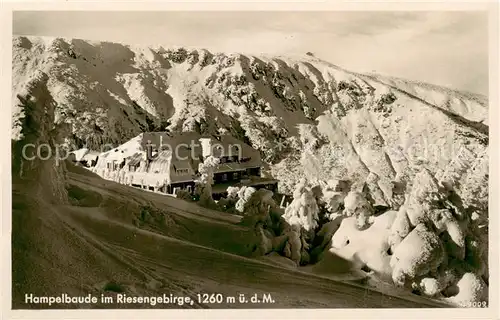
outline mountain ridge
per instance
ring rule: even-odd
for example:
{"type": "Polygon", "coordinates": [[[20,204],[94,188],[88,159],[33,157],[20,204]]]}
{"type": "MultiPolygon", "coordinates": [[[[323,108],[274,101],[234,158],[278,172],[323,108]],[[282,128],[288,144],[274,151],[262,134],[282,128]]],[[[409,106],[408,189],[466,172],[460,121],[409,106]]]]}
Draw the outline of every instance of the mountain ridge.
{"type": "MultiPolygon", "coordinates": [[[[432,127],[445,145],[455,145],[456,131],[469,138],[459,142],[461,146],[469,146],[470,137],[487,144],[488,129],[486,100],[433,85],[386,77],[380,78],[348,71],[313,56],[306,55],[299,60],[282,56],[248,56],[237,54],[212,53],[204,49],[166,49],[160,46],[138,46],[109,42],[47,37],[13,37],[14,100],[41,71],[49,75],[48,86],[57,104],[55,122],[67,126],[68,134],[65,143],[73,148],[86,144],[95,148],[105,143],[120,144],[141,132],[167,129],[173,132],[194,130],[210,133],[226,130],[236,137],[251,143],[271,165],[271,173],[281,180],[290,180],[290,185],[297,181],[299,175],[281,171],[280,164],[308,151],[315,156],[338,148],[353,151],[363,171],[370,171],[391,179],[396,178],[390,167],[395,163],[390,151],[385,150],[384,159],[378,159],[385,169],[363,164],[371,162],[356,145],[370,154],[388,148],[397,150],[422,136],[431,146],[438,145],[437,140],[422,135],[432,127]],[[434,115],[438,121],[413,125],[412,120],[421,115],[434,115]],[[321,128],[322,123],[329,123],[344,132],[331,132],[329,128],[321,128]],[[359,140],[362,136],[371,136],[370,146],[359,140]],[[451,130],[436,128],[449,122],[451,130]],[[401,129],[409,131],[409,137],[402,137],[401,129]],[[388,95],[394,95],[394,101],[383,101],[388,95]],[[314,148],[308,148],[308,143],[313,143],[314,148]]],[[[455,155],[447,154],[439,161],[428,159],[430,170],[434,173],[455,155]]],[[[16,120],[23,111],[14,112],[14,129],[16,120]]],[[[408,158],[408,151],[403,150],[404,157],[408,158]]],[[[285,191],[291,192],[284,182],[285,191]]],[[[332,173],[331,167],[325,171],[332,173]]]]}

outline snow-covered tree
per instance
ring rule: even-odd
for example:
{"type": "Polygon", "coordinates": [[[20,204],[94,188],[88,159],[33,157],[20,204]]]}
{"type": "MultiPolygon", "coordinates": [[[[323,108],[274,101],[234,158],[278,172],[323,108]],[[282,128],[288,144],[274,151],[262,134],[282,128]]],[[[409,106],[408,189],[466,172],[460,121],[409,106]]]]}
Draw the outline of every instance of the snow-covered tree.
{"type": "Polygon", "coordinates": [[[239,212],[235,210],[236,208],[236,204],[238,200],[238,192],[240,188],[238,187],[233,187],[231,186],[227,188],[227,196],[224,198],[219,199],[218,203],[217,203],[219,210],[227,212],[235,213],[239,212]]]}
{"type": "Polygon", "coordinates": [[[239,196],[238,195],[240,189],[239,187],[235,187],[231,186],[227,188],[227,198],[235,199],[239,196]]]}
{"type": "MultiPolygon", "coordinates": [[[[236,204],[236,210],[241,213],[244,213],[245,211],[246,204],[249,200],[253,193],[256,192],[256,189],[252,187],[242,186],[237,192],[238,198],[239,198],[236,204]]],[[[231,194],[232,193],[237,190],[232,190],[231,194]]]]}
{"type": "Polygon", "coordinates": [[[216,168],[220,161],[219,159],[212,156],[208,156],[210,157],[205,158],[203,162],[199,164],[198,172],[200,176],[195,182],[195,196],[199,198],[199,204],[203,206],[212,207],[216,205],[212,197],[212,188],[214,173],[214,169],[216,168]]]}
{"type": "Polygon", "coordinates": [[[342,214],[342,210],[344,206],[344,200],[348,192],[348,187],[347,182],[335,179],[331,179],[326,182],[321,182],[321,196],[318,202],[319,204],[320,202],[325,211],[326,210],[325,214],[327,214],[330,220],[335,219],[338,215],[342,214]]]}
{"type": "Polygon", "coordinates": [[[370,204],[363,193],[355,191],[350,191],[344,199],[344,208],[343,214],[348,217],[354,216],[357,222],[358,229],[363,229],[367,227],[370,223],[370,217],[372,216],[373,212],[372,206],[370,204]]]}
{"type": "Polygon", "coordinates": [[[305,179],[302,179],[297,186],[293,194],[293,200],[285,210],[283,217],[290,225],[298,226],[308,231],[314,230],[318,226],[319,212],[319,208],[311,188],[307,183],[305,179]]]}

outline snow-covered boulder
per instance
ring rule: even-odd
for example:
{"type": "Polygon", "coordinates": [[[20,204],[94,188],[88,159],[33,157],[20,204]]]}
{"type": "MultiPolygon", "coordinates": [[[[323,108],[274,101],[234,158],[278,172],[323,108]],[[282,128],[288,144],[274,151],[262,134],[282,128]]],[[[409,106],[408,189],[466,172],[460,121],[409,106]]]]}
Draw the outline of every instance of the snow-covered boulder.
{"type": "Polygon", "coordinates": [[[390,233],[388,241],[392,252],[394,251],[396,246],[400,244],[403,239],[410,233],[411,229],[410,222],[407,215],[405,207],[401,207],[398,212],[394,221],[391,227],[390,233]]]}
{"type": "Polygon", "coordinates": [[[412,289],[417,291],[427,296],[431,297],[435,297],[440,296],[441,293],[445,292],[447,288],[453,292],[454,287],[454,283],[456,283],[458,276],[457,270],[453,268],[444,268],[432,276],[417,277],[412,284],[412,289]]]}
{"type": "Polygon", "coordinates": [[[440,286],[439,282],[436,278],[432,278],[428,277],[424,278],[420,281],[419,286],[421,289],[423,294],[429,296],[436,296],[442,289],[440,286]]]}
{"type": "Polygon", "coordinates": [[[366,229],[362,230],[358,230],[356,218],[352,217],[344,218],[339,227],[332,237],[332,243],[331,252],[351,262],[359,268],[366,267],[370,269],[377,275],[383,279],[391,280],[392,270],[390,264],[391,256],[388,254],[390,229],[397,214],[395,211],[388,211],[379,216],[375,217],[372,225],[366,229]]]}
{"type": "Polygon", "coordinates": [[[445,253],[443,245],[439,237],[427,227],[423,224],[419,224],[404,238],[400,244],[396,246],[390,261],[392,269],[392,278],[395,284],[399,286],[404,286],[410,283],[416,277],[424,275],[431,271],[435,271],[445,258],[445,253]]]}
{"type": "Polygon", "coordinates": [[[459,306],[464,307],[483,307],[487,306],[487,301],[488,289],[484,281],[480,277],[473,273],[465,273],[457,283],[456,286],[458,289],[458,294],[451,297],[447,298],[447,300],[459,306]]]}

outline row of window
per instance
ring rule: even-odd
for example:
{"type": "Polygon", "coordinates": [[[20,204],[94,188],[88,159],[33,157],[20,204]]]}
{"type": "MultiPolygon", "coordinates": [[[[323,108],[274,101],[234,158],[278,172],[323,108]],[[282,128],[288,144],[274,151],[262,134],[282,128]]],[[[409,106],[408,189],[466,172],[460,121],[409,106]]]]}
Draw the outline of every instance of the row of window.
{"type": "MultiPolygon", "coordinates": [[[[176,174],[183,175],[183,174],[187,174],[189,173],[189,169],[185,168],[186,169],[177,169],[175,170],[176,174]]],[[[129,167],[129,171],[131,172],[135,172],[138,166],[130,165],[129,167]]],[[[111,163],[108,163],[108,169],[114,168],[111,165],[111,163]]],[[[159,173],[159,171],[157,170],[153,173],[159,173]]],[[[115,170],[117,169],[112,169],[115,170]]]]}
{"type": "Polygon", "coordinates": [[[120,163],[114,162],[108,162],[107,164],[107,168],[108,170],[112,170],[115,171],[120,169],[124,167],[124,162],[120,163]]]}
{"type": "MultiPolygon", "coordinates": [[[[123,168],[125,163],[124,162],[120,163],[114,162],[108,162],[107,164],[107,168],[114,171],[123,168]]],[[[235,156],[233,157],[222,157],[220,163],[225,163],[236,162],[238,158],[239,157],[235,156]]],[[[178,169],[174,168],[175,172],[180,175],[187,174],[189,173],[189,169],[187,168],[178,169]]],[[[129,171],[131,172],[135,172],[138,166],[138,164],[136,165],[129,165],[129,171]]],[[[243,158],[240,162],[244,162],[249,160],[249,158],[243,158]]],[[[227,178],[228,177],[226,177],[222,179],[226,182],[227,178]]],[[[233,179],[237,179],[237,177],[233,177],[233,179]]],[[[235,173],[233,174],[237,174],[239,173],[235,173]]]]}

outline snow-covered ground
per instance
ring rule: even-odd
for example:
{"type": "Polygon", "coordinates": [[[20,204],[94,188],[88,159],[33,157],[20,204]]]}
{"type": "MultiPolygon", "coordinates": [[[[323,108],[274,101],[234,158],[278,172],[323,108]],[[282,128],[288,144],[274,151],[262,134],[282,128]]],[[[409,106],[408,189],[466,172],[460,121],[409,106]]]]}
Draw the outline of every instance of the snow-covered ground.
{"type": "Polygon", "coordinates": [[[53,305],[52,308],[166,308],[266,308],[315,307],[320,308],[353,307],[438,307],[444,305],[403,292],[396,294],[373,291],[354,282],[361,277],[351,275],[347,269],[328,277],[279,261],[279,257],[253,258],[249,255],[252,249],[253,230],[238,225],[240,217],[203,208],[178,199],[124,186],[111,181],[103,180],[82,168],[70,168],[67,181],[71,186],[68,196],[80,198],[79,205],[57,205],[35,199],[20,186],[14,186],[14,233],[17,243],[35,243],[28,250],[14,245],[13,258],[13,308],[26,308],[23,295],[27,290],[35,295],[59,295],[63,292],[73,296],[86,294],[116,296],[117,292],[131,296],[153,296],[165,293],[192,297],[196,302],[192,305],[177,306],[137,304],[81,305],[53,305]],[[236,296],[236,303],[224,302],[220,304],[197,303],[197,293],[218,293],[227,297],[236,296]],[[249,297],[255,294],[270,294],[275,303],[242,304],[237,301],[239,293],[249,297]],[[26,273],[23,268],[36,263],[37,268],[32,268],[26,273]]]}

